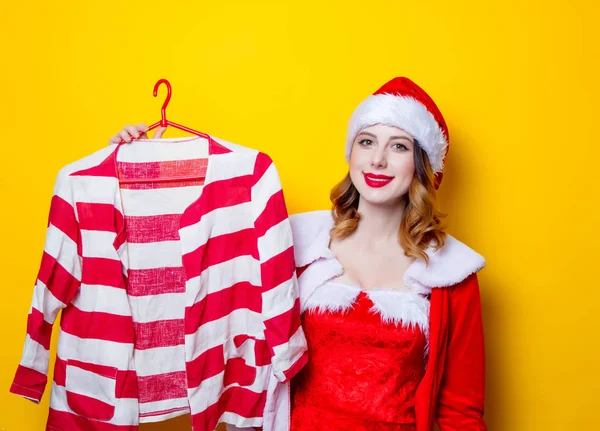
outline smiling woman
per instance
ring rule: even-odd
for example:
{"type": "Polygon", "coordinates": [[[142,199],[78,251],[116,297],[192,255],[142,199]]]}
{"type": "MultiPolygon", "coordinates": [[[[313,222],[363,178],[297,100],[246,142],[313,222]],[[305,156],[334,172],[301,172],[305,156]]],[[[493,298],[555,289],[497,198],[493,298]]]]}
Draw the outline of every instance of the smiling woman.
{"type": "Polygon", "coordinates": [[[292,217],[299,281],[303,325],[309,346],[309,363],[297,379],[292,404],[292,431],[315,429],[326,431],[349,429],[357,431],[429,431],[436,421],[442,431],[457,430],[483,431],[484,364],[483,339],[477,272],[485,265],[484,259],[465,245],[445,233],[436,199],[448,146],[448,130],[442,115],[433,101],[421,88],[407,78],[395,78],[358,106],[350,120],[346,146],[349,173],[330,192],[334,210],[301,214],[292,217]]]}

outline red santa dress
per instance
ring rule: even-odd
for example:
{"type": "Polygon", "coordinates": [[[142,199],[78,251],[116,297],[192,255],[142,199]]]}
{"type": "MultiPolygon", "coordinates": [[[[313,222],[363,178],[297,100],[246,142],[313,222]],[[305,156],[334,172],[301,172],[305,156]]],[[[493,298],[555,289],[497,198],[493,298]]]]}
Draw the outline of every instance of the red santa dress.
{"type": "Polygon", "coordinates": [[[309,360],[304,370],[295,378],[291,398],[288,384],[274,382],[267,395],[265,422],[270,430],[281,431],[291,430],[367,430],[432,431],[435,422],[442,431],[486,431],[483,415],[485,384],[485,361],[479,289],[476,273],[486,264],[484,258],[450,235],[440,250],[427,249],[428,263],[419,258],[406,270],[403,282],[410,292],[381,289],[362,290],[339,279],[344,270],[329,248],[330,233],[333,223],[330,211],[318,211],[291,216],[303,323],[309,349],[309,360]],[[284,418],[287,410],[291,421],[273,421],[272,416],[277,412],[277,418],[284,418]]]}
{"type": "Polygon", "coordinates": [[[383,289],[362,290],[357,286],[332,279],[319,287],[304,304],[303,325],[310,348],[310,362],[297,378],[292,407],[292,430],[302,430],[407,431],[415,431],[415,394],[425,372],[428,330],[429,306],[428,291],[420,292],[383,289]]]}

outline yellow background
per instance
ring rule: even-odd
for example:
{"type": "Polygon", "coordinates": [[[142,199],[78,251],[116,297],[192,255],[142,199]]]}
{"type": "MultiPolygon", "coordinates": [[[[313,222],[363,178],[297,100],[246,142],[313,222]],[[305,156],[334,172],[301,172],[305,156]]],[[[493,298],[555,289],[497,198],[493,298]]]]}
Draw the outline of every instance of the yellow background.
{"type": "MultiPolygon", "coordinates": [[[[167,115],[173,120],[270,154],[278,166],[291,213],[328,207],[328,190],[345,172],[343,149],[347,119],[355,106],[388,79],[398,75],[410,76],[434,97],[450,125],[451,147],[441,194],[442,208],[449,213],[450,232],[487,257],[489,266],[480,275],[488,362],[487,419],[490,429],[515,431],[596,430],[600,405],[598,314],[599,293],[598,224],[600,153],[598,142],[599,64],[598,6],[596,1],[551,0],[486,2],[476,1],[328,1],[271,2],[191,1],[185,2],[131,1],[65,2],[0,0],[1,79],[0,98],[0,188],[2,195],[0,260],[2,277],[0,308],[0,431],[43,430],[48,404],[48,390],[40,407],[7,392],[21,354],[32,290],[42,250],[47,213],[56,172],[64,165],[101,148],[125,123],[157,121],[164,92],[155,100],[150,92],[161,76],[171,80],[174,93],[167,115]]],[[[141,427],[143,431],[178,431],[188,429],[185,418],[166,424],[141,427]]]]}

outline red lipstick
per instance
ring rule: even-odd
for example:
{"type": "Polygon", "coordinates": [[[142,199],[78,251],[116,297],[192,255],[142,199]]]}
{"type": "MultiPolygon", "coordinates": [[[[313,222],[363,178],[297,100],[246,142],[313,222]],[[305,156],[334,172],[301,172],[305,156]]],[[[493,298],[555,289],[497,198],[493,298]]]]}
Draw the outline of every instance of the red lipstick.
{"type": "Polygon", "coordinates": [[[392,177],[384,175],[380,175],[371,173],[363,173],[364,178],[367,185],[374,188],[380,188],[385,186],[391,182],[394,178],[392,175],[392,177]]]}

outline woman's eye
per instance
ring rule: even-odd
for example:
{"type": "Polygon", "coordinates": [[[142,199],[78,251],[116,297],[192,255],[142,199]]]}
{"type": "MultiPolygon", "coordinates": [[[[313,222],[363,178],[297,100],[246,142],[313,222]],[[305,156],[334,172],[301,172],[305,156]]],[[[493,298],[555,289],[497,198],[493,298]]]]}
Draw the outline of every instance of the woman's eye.
{"type": "Polygon", "coordinates": [[[360,143],[358,144],[366,146],[368,145],[372,145],[373,143],[373,141],[368,139],[365,139],[358,142],[360,143]]]}
{"type": "Polygon", "coordinates": [[[392,147],[395,149],[404,150],[408,150],[408,147],[405,145],[400,143],[397,143],[392,145],[392,147]]]}

